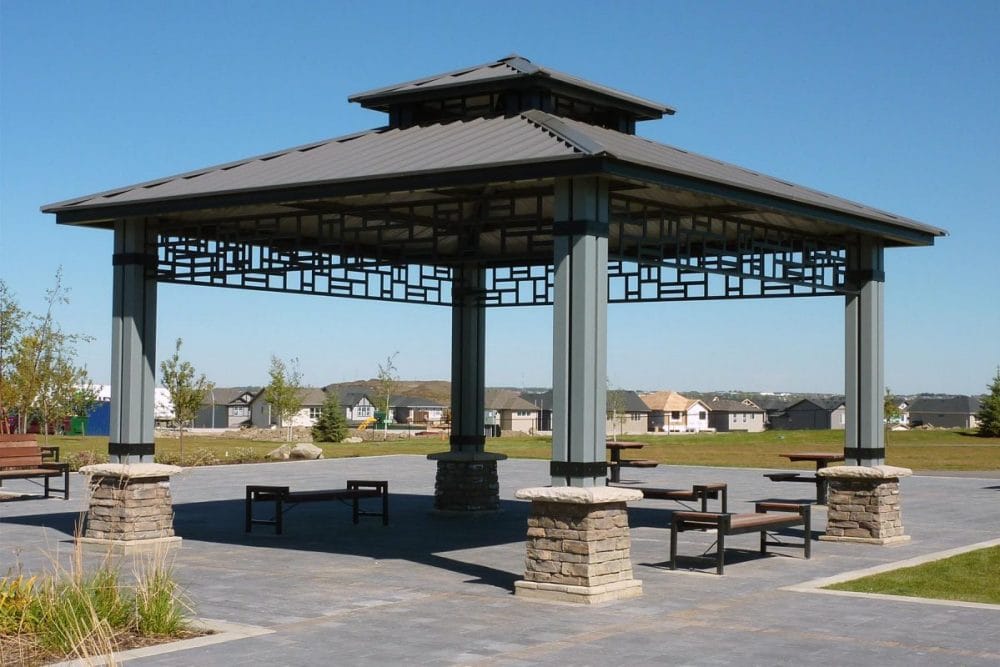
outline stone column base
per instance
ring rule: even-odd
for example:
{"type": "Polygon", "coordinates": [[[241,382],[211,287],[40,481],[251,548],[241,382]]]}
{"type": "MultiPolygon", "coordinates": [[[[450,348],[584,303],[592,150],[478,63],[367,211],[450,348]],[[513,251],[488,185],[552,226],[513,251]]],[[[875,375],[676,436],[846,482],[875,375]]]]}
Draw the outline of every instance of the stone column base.
{"type": "Polygon", "coordinates": [[[506,455],[482,452],[445,452],[428,455],[428,459],[437,461],[437,472],[435,484],[435,511],[460,514],[481,513],[491,513],[499,511],[500,504],[497,462],[506,459],[506,455]]]}
{"type": "Polygon", "coordinates": [[[597,487],[544,487],[517,490],[516,497],[533,501],[528,523],[525,578],[515,583],[515,595],[530,599],[590,604],[637,597],[642,595],[642,582],[633,577],[630,553],[630,537],[626,502],[643,498],[640,490],[601,486],[597,487]]]}
{"type": "Polygon", "coordinates": [[[562,584],[543,583],[521,580],[515,581],[515,595],[523,598],[540,600],[550,602],[563,602],[589,604],[595,604],[638,597],[642,596],[642,581],[631,579],[602,585],[592,586],[578,586],[562,584]]]}
{"type": "Polygon", "coordinates": [[[181,540],[174,535],[172,503],[168,477],[181,471],[180,467],[149,463],[134,464],[102,464],[82,467],[80,472],[89,476],[90,501],[83,532],[79,539],[82,544],[97,545],[107,548],[118,546],[130,550],[159,547],[165,545],[175,545],[181,540]]]}
{"type": "Polygon", "coordinates": [[[818,539],[824,541],[851,542],[884,545],[899,544],[910,540],[904,533],[899,492],[899,478],[911,475],[912,471],[908,469],[882,465],[873,467],[861,466],[836,466],[819,470],[816,474],[828,480],[827,519],[826,533],[818,539]]]}
{"type": "Polygon", "coordinates": [[[120,540],[97,538],[77,537],[75,541],[86,550],[104,553],[125,554],[152,552],[174,548],[181,546],[182,538],[177,536],[132,540],[120,540]]]}

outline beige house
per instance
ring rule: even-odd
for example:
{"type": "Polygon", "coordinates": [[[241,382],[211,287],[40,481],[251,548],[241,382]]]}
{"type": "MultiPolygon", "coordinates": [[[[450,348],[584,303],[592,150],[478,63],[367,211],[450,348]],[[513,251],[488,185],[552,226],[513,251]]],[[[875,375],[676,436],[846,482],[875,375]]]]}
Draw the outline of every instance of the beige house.
{"type": "Polygon", "coordinates": [[[610,437],[645,434],[649,431],[649,421],[650,409],[635,391],[617,389],[607,391],[607,409],[606,434],[610,437]]]}
{"type": "Polygon", "coordinates": [[[492,431],[495,436],[504,431],[514,431],[529,434],[535,434],[539,429],[540,408],[525,400],[516,391],[499,389],[487,389],[485,397],[486,424],[487,430],[492,431]]]}
{"type": "Polygon", "coordinates": [[[673,433],[694,432],[710,430],[708,417],[709,409],[705,403],[698,399],[689,399],[674,391],[662,391],[644,394],[640,397],[650,410],[649,417],[649,430],[655,432],[673,433]]]}

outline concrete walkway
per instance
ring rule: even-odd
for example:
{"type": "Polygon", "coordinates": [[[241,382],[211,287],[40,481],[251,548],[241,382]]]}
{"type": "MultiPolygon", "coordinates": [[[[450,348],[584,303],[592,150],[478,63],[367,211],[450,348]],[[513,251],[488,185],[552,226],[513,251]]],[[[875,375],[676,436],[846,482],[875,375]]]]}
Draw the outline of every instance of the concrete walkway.
{"type": "MultiPolygon", "coordinates": [[[[758,556],[755,535],[732,537],[726,545],[747,551],[727,551],[726,576],[715,576],[712,560],[682,559],[683,570],[667,571],[669,511],[681,506],[665,501],[643,501],[630,508],[633,564],[645,591],[641,598],[591,608],[533,602],[513,597],[513,583],[523,575],[527,503],[514,500],[515,489],[548,484],[548,461],[510,460],[500,463],[502,513],[478,517],[439,516],[432,512],[435,464],[415,455],[190,469],[172,481],[177,533],[185,540],[176,555],[176,576],[187,589],[199,617],[243,625],[244,638],[136,658],[130,665],[365,665],[372,664],[489,665],[803,664],[1000,665],[1000,607],[923,604],[902,599],[828,595],[789,589],[809,581],[964,546],[1000,536],[1000,481],[986,477],[915,476],[901,480],[904,524],[913,541],[894,547],[814,542],[812,560],[803,560],[799,549],[776,550],[776,555],[758,556]],[[249,483],[288,484],[294,489],[338,487],[348,478],[389,479],[392,499],[390,527],[373,518],[353,527],[349,508],[335,503],[305,504],[286,514],[286,535],[274,537],[264,526],[245,536],[242,523],[244,486],[249,483]]],[[[54,554],[69,555],[74,522],[85,508],[83,478],[74,475],[73,499],[0,502],[0,574],[18,565],[29,572],[46,568],[54,554]]],[[[731,511],[752,511],[752,500],[809,494],[810,485],[775,484],[761,477],[761,470],[663,466],[650,470],[625,470],[624,477],[660,486],[712,481],[729,482],[731,511]]],[[[692,556],[710,547],[711,535],[683,532],[680,554],[692,556]]],[[[825,507],[814,510],[815,536],[825,527],[825,507]]],[[[3,490],[33,490],[30,481],[6,482],[3,490]]]]}

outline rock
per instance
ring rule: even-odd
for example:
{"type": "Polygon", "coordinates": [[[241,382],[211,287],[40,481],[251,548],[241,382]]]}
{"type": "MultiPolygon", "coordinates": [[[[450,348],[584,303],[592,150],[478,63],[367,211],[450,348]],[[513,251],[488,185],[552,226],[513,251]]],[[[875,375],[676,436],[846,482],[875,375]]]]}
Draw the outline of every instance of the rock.
{"type": "Polygon", "coordinates": [[[358,444],[364,442],[362,438],[355,436],[347,437],[340,441],[342,443],[354,444],[358,444]]]}
{"type": "Polygon", "coordinates": [[[267,454],[267,458],[274,460],[287,460],[290,458],[290,454],[292,450],[292,446],[288,444],[284,444],[278,448],[273,450],[267,454]]]}
{"type": "Polygon", "coordinates": [[[299,443],[292,447],[289,455],[291,459],[302,460],[310,460],[322,458],[323,454],[322,449],[310,443],[299,443]]]}

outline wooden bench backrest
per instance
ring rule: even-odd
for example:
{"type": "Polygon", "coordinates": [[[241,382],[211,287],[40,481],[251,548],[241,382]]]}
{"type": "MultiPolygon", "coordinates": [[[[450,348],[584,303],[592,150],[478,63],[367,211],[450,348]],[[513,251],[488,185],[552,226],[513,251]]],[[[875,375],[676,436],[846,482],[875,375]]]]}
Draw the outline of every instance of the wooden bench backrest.
{"type": "Polygon", "coordinates": [[[0,469],[8,468],[37,467],[42,463],[42,453],[36,441],[27,439],[23,440],[6,440],[0,441],[0,469]]]}

